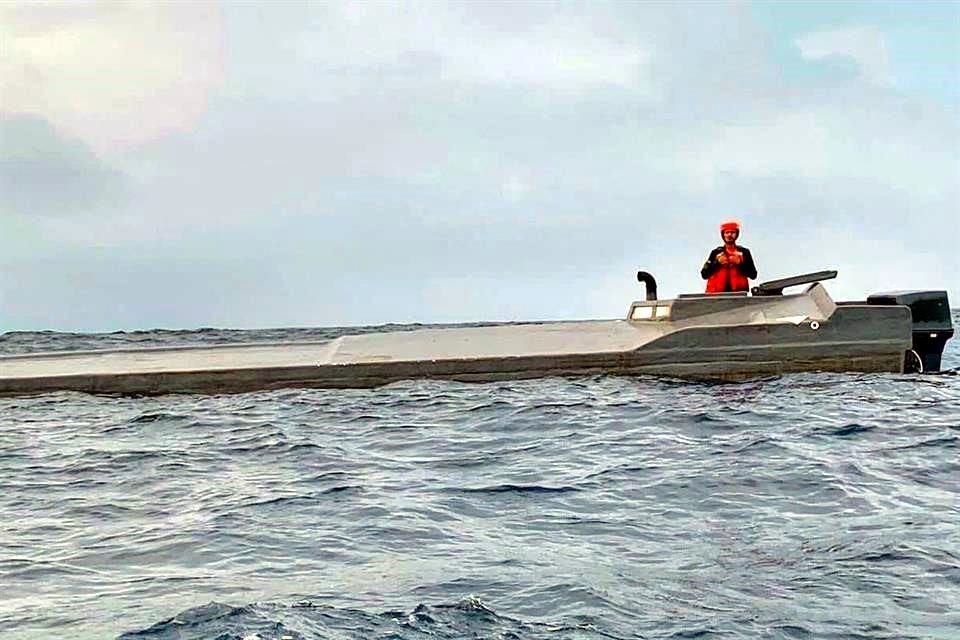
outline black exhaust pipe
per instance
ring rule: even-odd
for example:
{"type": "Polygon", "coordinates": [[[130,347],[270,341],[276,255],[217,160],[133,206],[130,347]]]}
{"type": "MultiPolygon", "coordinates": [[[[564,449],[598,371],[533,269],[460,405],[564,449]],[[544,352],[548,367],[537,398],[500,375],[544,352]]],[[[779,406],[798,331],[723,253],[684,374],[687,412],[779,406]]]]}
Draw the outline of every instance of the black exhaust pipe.
{"type": "Polygon", "coordinates": [[[650,273],[643,271],[637,271],[637,280],[641,283],[645,285],[646,295],[645,299],[648,301],[657,301],[657,286],[655,278],[650,273]]]}

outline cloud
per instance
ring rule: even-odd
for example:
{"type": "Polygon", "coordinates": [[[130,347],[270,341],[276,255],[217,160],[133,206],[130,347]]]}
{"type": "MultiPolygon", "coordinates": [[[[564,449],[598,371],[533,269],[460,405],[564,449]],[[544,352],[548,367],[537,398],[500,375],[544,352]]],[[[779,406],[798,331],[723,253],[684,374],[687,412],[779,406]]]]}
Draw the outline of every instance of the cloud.
{"type": "Polygon", "coordinates": [[[515,84],[578,91],[607,85],[649,90],[643,67],[649,63],[649,53],[636,38],[621,38],[592,29],[598,24],[586,15],[562,11],[552,5],[519,5],[515,3],[449,4],[414,2],[401,4],[379,3],[328,4],[309,13],[308,26],[295,38],[292,49],[298,60],[312,63],[320,74],[344,71],[353,78],[391,76],[395,78],[433,77],[452,83],[515,84]]]}
{"type": "Polygon", "coordinates": [[[823,60],[835,56],[850,58],[860,67],[862,77],[869,82],[881,86],[892,86],[894,81],[884,36],[878,28],[867,26],[858,26],[839,29],[828,29],[809,33],[797,39],[796,43],[803,58],[811,60],[823,60]]]}
{"type": "Polygon", "coordinates": [[[110,218],[116,214],[115,207],[124,201],[128,186],[124,176],[100,160],[84,142],[59,135],[50,123],[41,118],[28,116],[0,117],[0,190],[4,195],[0,205],[0,211],[5,215],[72,217],[111,207],[110,218]]]}
{"type": "MultiPolygon", "coordinates": [[[[790,81],[772,61],[770,39],[740,3],[574,5],[567,3],[300,3],[224,5],[225,77],[199,120],[106,157],[124,177],[128,199],[97,207],[97,216],[33,218],[16,242],[0,236],[1,254],[16,252],[17,293],[55,284],[38,256],[68,252],[75,270],[84,264],[91,248],[110,247],[101,259],[89,259],[89,283],[110,283],[109,270],[156,273],[155,291],[125,290],[124,326],[164,324],[296,324],[616,316],[638,289],[632,274],[641,266],[657,274],[664,295],[703,288],[697,269],[717,238],[716,223],[730,216],[741,218],[764,279],[835,266],[842,275],[830,289],[849,298],[895,286],[946,286],[957,271],[960,127],[951,107],[853,77],[790,81]],[[164,273],[189,274],[194,294],[163,321],[153,298],[175,295],[178,285],[164,286],[164,273]],[[205,291],[251,291],[209,300],[205,291]]],[[[58,294],[50,290],[42,304],[56,318],[58,294]]],[[[43,310],[32,311],[28,325],[42,324],[43,310]]],[[[811,48],[808,60],[831,47],[811,48]]]]}
{"type": "Polygon", "coordinates": [[[0,58],[0,93],[3,97],[2,110],[5,114],[26,113],[43,117],[68,134],[84,140],[99,152],[123,150],[170,132],[187,128],[204,112],[211,89],[222,75],[222,30],[219,11],[214,3],[176,3],[81,1],[70,3],[3,3],[0,7],[0,40],[3,44],[3,54],[0,58]]]}

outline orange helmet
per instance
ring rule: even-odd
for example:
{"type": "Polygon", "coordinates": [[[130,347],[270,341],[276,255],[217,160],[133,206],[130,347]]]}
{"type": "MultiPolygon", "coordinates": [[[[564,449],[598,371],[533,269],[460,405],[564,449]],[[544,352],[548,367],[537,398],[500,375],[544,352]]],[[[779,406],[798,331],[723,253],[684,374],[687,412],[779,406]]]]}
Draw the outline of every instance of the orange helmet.
{"type": "Polygon", "coordinates": [[[740,231],[740,225],[738,221],[733,220],[729,220],[724,222],[720,226],[720,232],[722,233],[726,231],[740,231]]]}

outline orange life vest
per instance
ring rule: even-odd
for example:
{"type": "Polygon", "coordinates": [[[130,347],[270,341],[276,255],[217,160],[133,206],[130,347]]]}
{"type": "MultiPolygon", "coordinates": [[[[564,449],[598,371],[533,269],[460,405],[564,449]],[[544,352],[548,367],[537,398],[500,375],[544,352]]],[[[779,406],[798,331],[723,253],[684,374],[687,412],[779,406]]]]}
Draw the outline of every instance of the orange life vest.
{"type": "MultiPolygon", "coordinates": [[[[729,263],[726,265],[721,265],[719,269],[708,278],[706,285],[706,293],[713,293],[747,291],[749,290],[749,283],[748,278],[741,273],[737,265],[733,265],[729,263]]],[[[743,255],[736,246],[725,245],[724,250],[728,257],[735,255],[742,257],[743,255]]]]}

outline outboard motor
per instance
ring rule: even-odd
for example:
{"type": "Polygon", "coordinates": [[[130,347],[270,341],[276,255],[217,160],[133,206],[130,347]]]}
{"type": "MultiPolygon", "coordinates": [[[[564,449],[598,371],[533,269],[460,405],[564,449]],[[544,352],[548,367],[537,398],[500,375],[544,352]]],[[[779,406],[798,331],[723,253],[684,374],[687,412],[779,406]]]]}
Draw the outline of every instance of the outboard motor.
{"type": "Polygon", "coordinates": [[[906,291],[902,292],[881,293],[870,295],[867,299],[867,304],[880,305],[903,305],[911,308],[913,327],[912,338],[912,350],[906,354],[905,372],[936,372],[940,370],[942,353],[946,342],[954,335],[948,298],[946,291],[906,291]]]}

